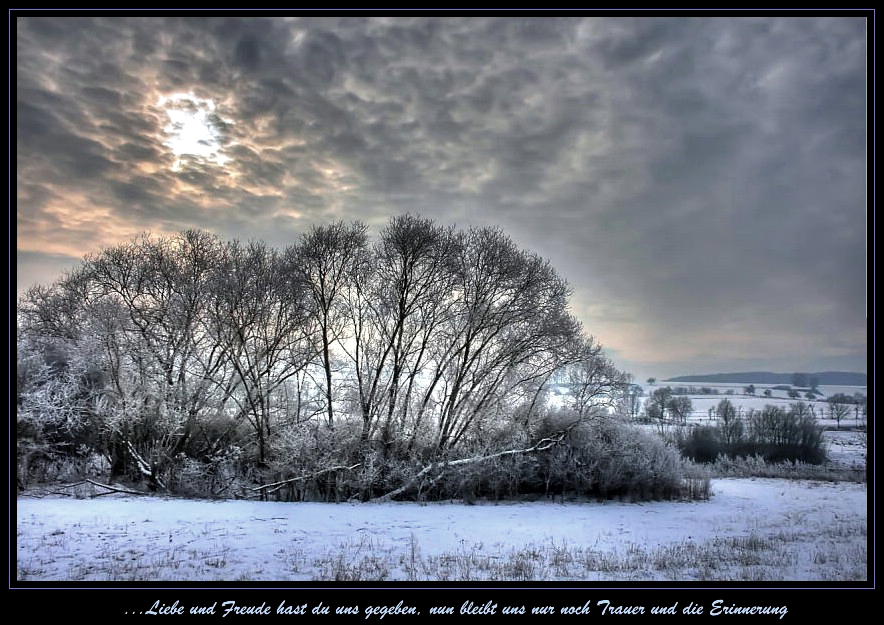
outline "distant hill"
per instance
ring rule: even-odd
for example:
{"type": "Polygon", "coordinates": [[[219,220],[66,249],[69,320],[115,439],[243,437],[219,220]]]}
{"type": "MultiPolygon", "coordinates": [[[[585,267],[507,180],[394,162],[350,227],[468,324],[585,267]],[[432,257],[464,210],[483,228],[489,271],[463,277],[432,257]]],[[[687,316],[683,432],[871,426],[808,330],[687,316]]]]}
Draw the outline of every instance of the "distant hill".
{"type": "MultiPolygon", "coordinates": [[[[668,382],[687,382],[765,384],[791,384],[794,374],[790,373],[756,372],[737,372],[673,377],[666,380],[668,382]]],[[[805,373],[809,377],[816,377],[820,385],[853,386],[867,386],[867,374],[855,372],[829,372],[805,373]]]]}

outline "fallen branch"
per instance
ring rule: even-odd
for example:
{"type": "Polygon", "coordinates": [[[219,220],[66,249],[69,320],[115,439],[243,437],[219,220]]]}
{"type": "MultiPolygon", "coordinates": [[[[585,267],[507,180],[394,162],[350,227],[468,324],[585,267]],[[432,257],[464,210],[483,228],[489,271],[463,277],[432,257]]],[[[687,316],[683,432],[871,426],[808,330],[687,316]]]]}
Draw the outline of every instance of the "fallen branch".
{"type": "MultiPolygon", "coordinates": [[[[100,483],[90,479],[87,479],[84,481],[96,486],[107,489],[114,492],[137,495],[149,495],[150,493],[125,489],[105,484],[100,483]]],[[[93,496],[101,496],[110,493],[103,493],[93,496]]]]}
{"type": "MultiPolygon", "coordinates": [[[[112,491],[108,491],[95,493],[91,495],[90,494],[90,498],[95,498],[103,496],[112,495],[117,493],[115,492],[129,492],[127,491],[112,491]]],[[[148,494],[146,493],[133,493],[136,494],[148,494]]]]}
{"type": "Polygon", "coordinates": [[[67,492],[50,490],[40,494],[36,494],[30,495],[41,498],[47,495],[51,494],[63,496],[67,496],[71,497],[75,495],[67,492]]]}
{"type": "Polygon", "coordinates": [[[55,485],[54,487],[63,489],[67,488],[71,488],[75,487],[80,486],[86,483],[86,481],[80,481],[80,482],[68,484],[55,485]]]}
{"type": "Polygon", "coordinates": [[[131,442],[127,439],[125,443],[127,449],[135,461],[141,474],[148,479],[152,489],[153,490],[155,486],[159,486],[162,490],[167,490],[166,486],[155,473],[151,470],[151,466],[135,449],[131,442]]]}
{"type": "Polygon", "coordinates": [[[225,491],[237,480],[237,476],[233,475],[228,482],[224,487],[217,491],[214,491],[212,494],[213,497],[217,497],[225,491]]]}
{"type": "Polygon", "coordinates": [[[267,489],[272,489],[265,492],[270,493],[275,492],[284,486],[288,484],[317,477],[327,473],[342,470],[351,471],[362,465],[358,463],[348,467],[342,465],[321,470],[311,474],[272,483],[248,489],[252,491],[261,491],[267,489]]]}
{"type": "Polygon", "coordinates": [[[551,436],[542,439],[532,446],[527,448],[507,450],[484,456],[478,456],[450,461],[435,462],[425,467],[402,486],[381,496],[371,499],[372,502],[382,502],[389,501],[413,487],[425,476],[436,468],[440,468],[442,472],[431,482],[434,484],[439,481],[447,468],[455,466],[478,463],[497,458],[513,455],[538,452],[547,450],[561,443],[569,432],[582,421],[578,420],[562,430],[551,436]]]}

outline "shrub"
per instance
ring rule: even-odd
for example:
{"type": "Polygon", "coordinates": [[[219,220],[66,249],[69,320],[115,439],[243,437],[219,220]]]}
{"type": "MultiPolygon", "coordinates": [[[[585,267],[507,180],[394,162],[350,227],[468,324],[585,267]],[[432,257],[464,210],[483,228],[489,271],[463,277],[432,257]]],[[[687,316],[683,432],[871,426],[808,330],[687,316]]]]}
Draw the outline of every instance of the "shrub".
{"type": "Polygon", "coordinates": [[[683,438],[677,439],[680,450],[683,455],[697,462],[701,462],[705,463],[714,461],[722,452],[724,445],[719,437],[720,429],[716,426],[704,426],[700,427],[691,428],[689,434],[683,438]]]}
{"type": "Polygon", "coordinates": [[[692,428],[688,434],[678,434],[676,443],[684,456],[696,462],[714,462],[720,455],[732,458],[758,456],[770,463],[789,461],[821,465],[826,459],[826,452],[822,436],[822,429],[813,417],[806,414],[800,405],[795,405],[788,411],[775,406],[766,406],[763,410],[750,412],[746,419],[746,427],[739,421],[724,418],[717,426],[692,428]]]}
{"type": "Polygon", "coordinates": [[[826,459],[826,452],[823,441],[822,429],[812,416],[800,414],[796,407],[788,411],[776,406],[766,406],[763,410],[751,412],[748,418],[751,448],[742,453],[736,454],[742,456],[760,454],[769,462],[776,462],[790,460],[813,464],[822,464],[826,459]]]}
{"type": "MultiPolygon", "coordinates": [[[[607,419],[600,419],[572,429],[563,444],[538,457],[538,468],[542,476],[546,493],[565,492],[609,498],[616,497],[638,500],[679,498],[685,495],[683,467],[676,451],[658,437],[633,427],[607,419]]],[[[541,430],[542,436],[555,430],[556,422],[549,420],[543,424],[548,430],[541,430]]]]}
{"type": "MultiPolygon", "coordinates": [[[[708,478],[695,476],[686,479],[678,452],[656,436],[620,422],[605,418],[581,423],[571,428],[559,444],[547,450],[534,453],[514,454],[429,472],[421,484],[405,496],[426,499],[461,499],[469,503],[481,498],[494,499],[524,495],[564,496],[569,495],[607,499],[618,498],[632,501],[681,498],[708,498],[708,478]]],[[[496,450],[525,448],[565,430],[575,417],[562,413],[542,420],[526,440],[524,434],[505,428],[489,436],[483,445],[477,442],[462,451],[459,457],[482,457],[496,450]]],[[[408,469],[414,474],[421,469],[421,464],[402,465],[398,483],[406,482],[408,469]]]]}

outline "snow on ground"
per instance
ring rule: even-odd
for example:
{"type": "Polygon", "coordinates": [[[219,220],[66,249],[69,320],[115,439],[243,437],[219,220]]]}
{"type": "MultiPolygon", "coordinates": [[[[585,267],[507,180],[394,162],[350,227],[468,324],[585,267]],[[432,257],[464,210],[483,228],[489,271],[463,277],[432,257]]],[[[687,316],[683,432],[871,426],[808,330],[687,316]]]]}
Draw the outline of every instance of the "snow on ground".
{"type": "Polygon", "coordinates": [[[18,579],[22,580],[227,580],[399,579],[749,579],[839,579],[865,576],[866,486],[862,484],[756,479],[715,479],[712,500],[699,502],[657,502],[638,504],[611,502],[510,502],[469,505],[450,503],[325,504],[240,501],[209,501],[123,497],[83,500],[64,498],[18,498],[18,579]],[[776,562],[763,561],[769,551],[776,562]],[[850,563],[842,559],[851,550],[850,563]],[[721,562],[734,554],[731,564],[721,562]]]}
{"type": "Polygon", "coordinates": [[[867,436],[866,431],[827,430],[822,433],[826,444],[829,461],[832,465],[841,468],[857,468],[862,469],[866,467],[867,455],[867,436]]]}

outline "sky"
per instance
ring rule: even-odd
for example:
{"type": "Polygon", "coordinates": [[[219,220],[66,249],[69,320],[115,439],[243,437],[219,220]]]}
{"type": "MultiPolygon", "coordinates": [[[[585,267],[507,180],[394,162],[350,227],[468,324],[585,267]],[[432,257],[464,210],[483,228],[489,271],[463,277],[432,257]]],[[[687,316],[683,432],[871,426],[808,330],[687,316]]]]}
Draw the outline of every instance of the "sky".
{"type": "Polygon", "coordinates": [[[520,246],[547,257],[572,287],[571,309],[617,364],[638,377],[753,370],[783,371],[866,370],[866,23],[862,17],[676,17],[179,17],[16,17],[17,289],[48,283],[87,254],[147,232],[163,236],[188,228],[203,228],[226,238],[261,239],[282,248],[315,224],[359,218],[376,234],[393,214],[418,213],[445,224],[501,226],[520,246]]]}

